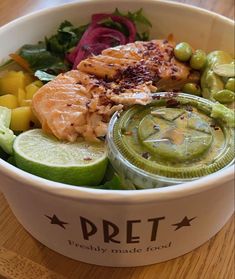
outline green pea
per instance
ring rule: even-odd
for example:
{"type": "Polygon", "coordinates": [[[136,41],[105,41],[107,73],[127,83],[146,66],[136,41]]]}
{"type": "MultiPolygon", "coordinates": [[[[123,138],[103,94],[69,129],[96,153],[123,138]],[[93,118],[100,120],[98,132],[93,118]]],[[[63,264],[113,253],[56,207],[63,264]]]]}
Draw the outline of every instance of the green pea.
{"type": "Polygon", "coordinates": [[[235,92],[235,78],[229,78],[225,85],[225,88],[234,92],[235,92]]]}
{"type": "Polygon", "coordinates": [[[234,92],[230,91],[232,90],[223,89],[223,90],[218,91],[213,94],[213,98],[217,101],[221,103],[230,103],[234,101],[235,96],[234,92]]]}
{"type": "Polygon", "coordinates": [[[182,90],[183,92],[198,96],[201,96],[201,90],[199,86],[197,84],[193,83],[187,83],[183,86],[182,90]]]}
{"type": "Polygon", "coordinates": [[[207,61],[207,56],[205,52],[203,50],[197,49],[192,55],[190,61],[190,66],[194,69],[198,70],[202,69],[205,65],[207,61]]]}
{"type": "Polygon", "coordinates": [[[192,50],[191,46],[187,43],[186,42],[182,42],[178,44],[177,44],[174,49],[174,54],[176,58],[180,61],[184,61],[184,62],[189,60],[192,54],[192,50]]]}

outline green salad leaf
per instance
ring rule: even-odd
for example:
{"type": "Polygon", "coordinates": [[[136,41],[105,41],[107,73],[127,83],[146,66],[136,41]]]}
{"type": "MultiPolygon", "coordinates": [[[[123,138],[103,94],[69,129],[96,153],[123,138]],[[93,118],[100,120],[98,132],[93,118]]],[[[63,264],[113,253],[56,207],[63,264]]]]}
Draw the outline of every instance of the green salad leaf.
{"type": "Polygon", "coordinates": [[[218,103],[214,103],[216,104],[213,104],[211,114],[210,116],[213,118],[222,120],[228,127],[234,128],[235,126],[235,115],[234,111],[228,108],[222,104],[218,103]]]}
{"type": "Polygon", "coordinates": [[[57,33],[48,38],[45,39],[47,48],[52,54],[57,55],[63,58],[64,58],[66,53],[76,46],[78,42],[79,41],[89,25],[90,24],[83,25],[78,27],[74,27],[69,21],[65,20],[66,21],[62,22],[57,30],[57,33]]]}
{"type": "Polygon", "coordinates": [[[94,188],[103,189],[118,190],[122,189],[121,188],[121,181],[118,175],[116,174],[115,173],[111,179],[96,187],[94,188]]]}
{"type": "Polygon", "coordinates": [[[104,27],[105,27],[109,28],[114,29],[121,32],[122,33],[126,36],[130,35],[129,34],[128,30],[126,26],[118,22],[114,21],[109,17],[110,18],[106,18],[98,22],[98,23],[104,27]]]}
{"type": "Polygon", "coordinates": [[[121,185],[121,181],[118,175],[116,174],[114,169],[112,165],[109,163],[107,167],[105,175],[103,179],[103,180],[100,185],[94,187],[97,189],[105,189],[116,190],[120,190],[122,189],[121,185]]]}
{"type": "Polygon", "coordinates": [[[56,74],[67,71],[69,68],[67,64],[62,59],[57,56],[53,55],[50,51],[47,50],[46,43],[44,42],[40,42],[37,44],[33,45],[27,44],[23,46],[22,47],[19,52],[19,55],[23,58],[29,63],[30,67],[33,71],[39,70],[43,70],[49,73],[56,74]]]}
{"type": "Polygon", "coordinates": [[[121,188],[121,182],[120,177],[116,174],[115,174],[112,179],[103,184],[103,189],[105,189],[120,190],[121,188]]]}
{"type": "Polygon", "coordinates": [[[137,12],[132,12],[128,11],[127,14],[120,12],[116,7],[114,14],[120,16],[124,16],[131,20],[136,25],[137,29],[145,29],[145,30],[137,32],[136,36],[136,40],[146,41],[149,40],[149,32],[148,28],[151,28],[152,26],[151,22],[143,15],[143,10],[142,8],[136,11],[137,12]]]}
{"type": "MultiPolygon", "coordinates": [[[[16,54],[17,55],[27,62],[28,70],[34,73],[36,77],[45,82],[52,80],[57,74],[71,70],[72,66],[70,62],[66,58],[66,54],[71,52],[77,45],[90,24],[87,24],[76,27],[69,21],[65,20],[59,26],[56,33],[49,37],[45,37],[45,41],[41,41],[36,44],[24,44],[16,54]]],[[[149,33],[148,28],[152,26],[150,21],[143,15],[143,9],[140,9],[134,12],[121,13],[117,8],[114,13],[114,15],[125,16],[134,23],[139,31],[136,35],[136,40],[142,40],[144,41],[149,40],[149,33]]],[[[102,26],[118,30],[128,37],[129,33],[128,28],[123,24],[113,21],[110,17],[99,22],[102,26]]],[[[0,66],[3,69],[13,62],[13,63],[17,62],[21,67],[23,64],[16,60],[14,61],[10,60],[0,66]]]]}

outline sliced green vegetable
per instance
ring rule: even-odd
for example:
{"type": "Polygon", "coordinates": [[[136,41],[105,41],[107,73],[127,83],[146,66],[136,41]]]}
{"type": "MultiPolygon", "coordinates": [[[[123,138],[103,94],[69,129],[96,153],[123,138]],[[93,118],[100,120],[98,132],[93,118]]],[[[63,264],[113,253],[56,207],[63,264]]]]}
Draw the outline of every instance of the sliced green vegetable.
{"type": "Polygon", "coordinates": [[[9,128],[11,119],[11,110],[5,107],[0,106],[0,124],[1,124],[7,128],[9,128]]]}
{"type": "Polygon", "coordinates": [[[212,107],[211,117],[216,119],[220,119],[221,120],[230,127],[235,127],[235,118],[234,111],[230,110],[230,109],[223,105],[218,103],[219,104],[214,104],[212,107]]]}
{"type": "Polygon", "coordinates": [[[13,132],[9,128],[11,117],[11,110],[7,108],[3,107],[0,107],[0,149],[1,149],[8,154],[12,154],[13,150],[13,143],[15,139],[15,136],[13,132]]]}
{"type": "Polygon", "coordinates": [[[213,71],[218,75],[224,77],[234,77],[235,75],[235,65],[231,64],[219,64],[221,65],[216,65],[213,67],[213,71]]]}
{"type": "Polygon", "coordinates": [[[8,128],[7,128],[1,124],[0,125],[0,146],[3,150],[4,151],[8,154],[12,154],[13,152],[13,144],[15,137],[13,131],[8,128]]]}

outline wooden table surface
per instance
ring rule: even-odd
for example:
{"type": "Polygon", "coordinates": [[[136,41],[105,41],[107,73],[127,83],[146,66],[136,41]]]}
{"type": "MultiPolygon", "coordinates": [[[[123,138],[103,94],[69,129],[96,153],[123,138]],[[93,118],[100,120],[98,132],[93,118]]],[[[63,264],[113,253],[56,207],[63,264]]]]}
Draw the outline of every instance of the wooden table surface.
{"type": "MultiPolygon", "coordinates": [[[[173,260],[145,267],[129,268],[112,268],[100,267],[82,263],[67,258],[52,251],[41,244],[29,235],[18,222],[12,213],[3,195],[0,192],[0,278],[23,279],[40,279],[53,278],[58,279],[62,278],[85,279],[175,279],[234,279],[234,218],[232,218],[218,234],[205,244],[192,252],[173,260]]],[[[0,0],[0,26],[18,17],[33,11],[52,6],[73,1],[65,0],[0,0]]],[[[234,0],[180,0],[179,2],[190,4],[211,10],[231,18],[234,18],[234,0]]]]}

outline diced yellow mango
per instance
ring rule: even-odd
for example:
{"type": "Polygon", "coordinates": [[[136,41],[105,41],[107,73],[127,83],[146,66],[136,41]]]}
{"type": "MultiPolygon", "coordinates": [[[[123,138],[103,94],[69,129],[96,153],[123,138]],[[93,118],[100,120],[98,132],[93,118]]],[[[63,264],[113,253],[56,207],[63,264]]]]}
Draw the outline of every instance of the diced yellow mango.
{"type": "Polygon", "coordinates": [[[17,95],[19,87],[23,89],[25,86],[25,76],[23,72],[21,71],[15,72],[17,71],[10,71],[0,78],[0,91],[6,94],[12,94],[17,95]]]}
{"type": "Polygon", "coordinates": [[[23,74],[25,75],[25,86],[29,85],[30,83],[34,82],[35,78],[31,75],[28,73],[23,74]]]}
{"type": "Polygon", "coordinates": [[[42,81],[38,80],[36,80],[32,82],[34,84],[38,87],[40,88],[41,87],[44,85],[42,81]]]}
{"type": "Polygon", "coordinates": [[[22,102],[24,101],[26,97],[26,93],[24,89],[20,88],[18,90],[17,99],[18,97],[18,102],[19,106],[22,106],[22,102]]]}
{"type": "Polygon", "coordinates": [[[26,95],[26,99],[28,99],[32,100],[33,96],[39,88],[35,83],[34,81],[33,83],[31,83],[27,86],[25,87],[26,95]]]}
{"type": "Polygon", "coordinates": [[[16,96],[11,94],[5,94],[7,95],[0,96],[0,106],[6,107],[10,109],[14,109],[18,107],[18,101],[16,96]]]}
{"type": "Polygon", "coordinates": [[[26,106],[28,107],[20,107],[13,109],[12,110],[11,120],[10,129],[12,129],[14,131],[25,131],[30,129],[31,125],[32,112],[30,107],[26,106]]]}
{"type": "Polygon", "coordinates": [[[21,105],[20,103],[21,108],[23,106],[29,106],[30,108],[32,101],[33,100],[22,100],[21,105]]]}

